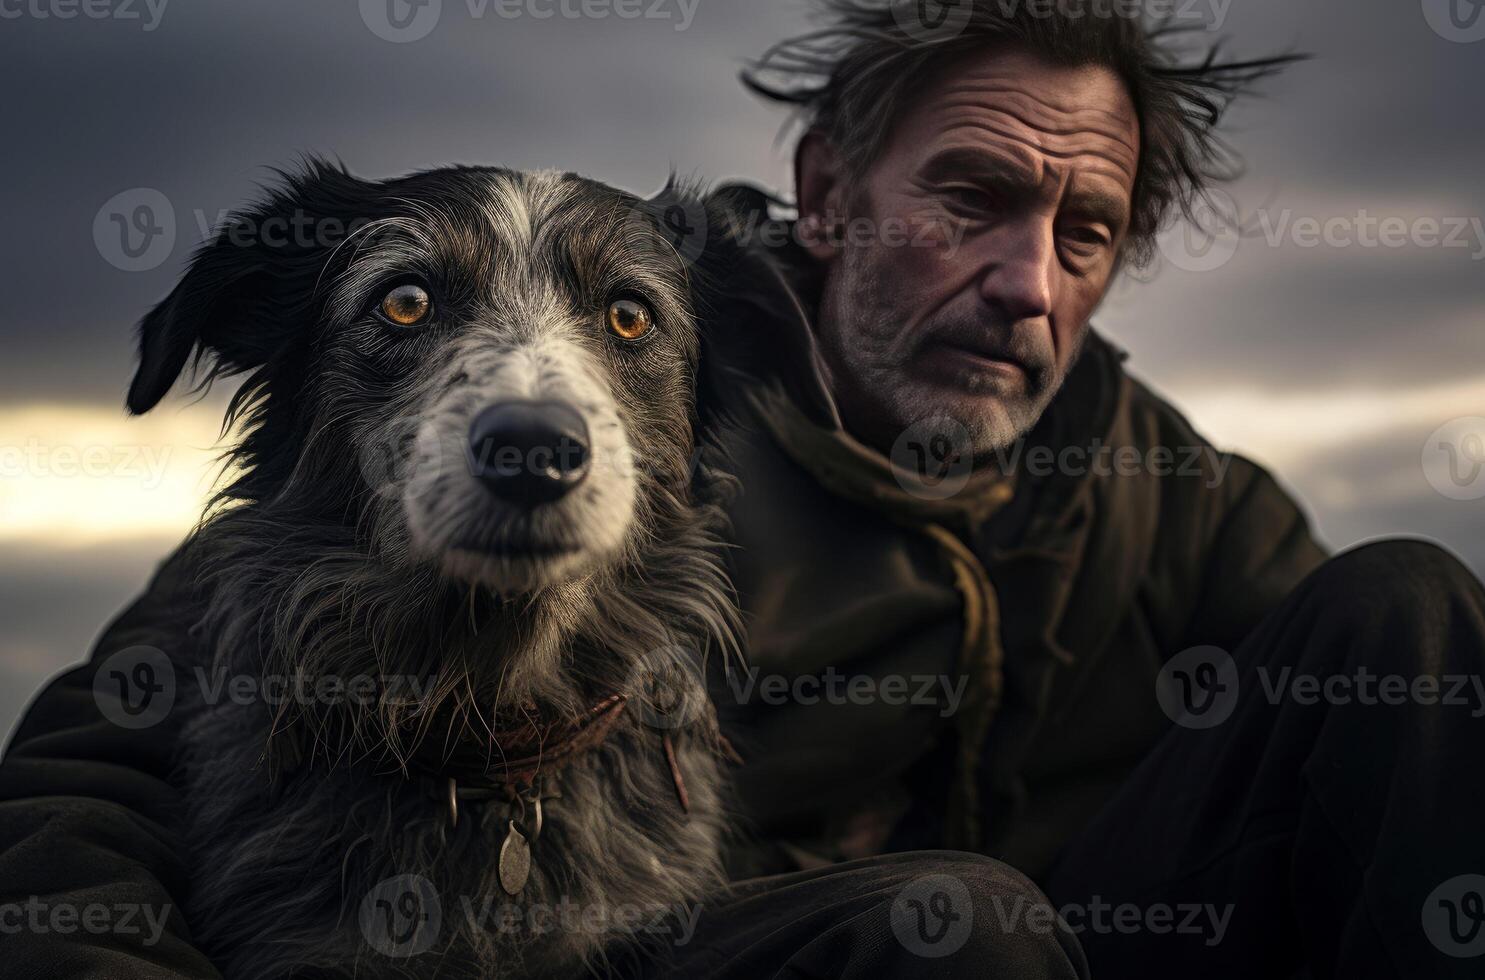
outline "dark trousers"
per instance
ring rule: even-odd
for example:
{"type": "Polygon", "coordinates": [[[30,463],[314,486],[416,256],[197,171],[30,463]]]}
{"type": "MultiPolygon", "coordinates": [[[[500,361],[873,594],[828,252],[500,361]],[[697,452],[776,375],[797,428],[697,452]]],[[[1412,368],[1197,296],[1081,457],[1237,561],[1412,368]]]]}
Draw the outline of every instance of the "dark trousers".
{"type": "Polygon", "coordinates": [[[637,973],[647,976],[750,978],[793,977],[1183,978],[1437,978],[1485,976],[1485,650],[1485,593],[1476,579],[1443,551],[1421,543],[1391,542],[1350,551],[1317,570],[1235,651],[1202,650],[1172,660],[1161,699],[1186,711],[1102,813],[1064,852],[1042,893],[1023,876],[990,858],[953,852],[902,853],[801,873],[749,881],[704,909],[689,943],[664,949],[637,973]]]}

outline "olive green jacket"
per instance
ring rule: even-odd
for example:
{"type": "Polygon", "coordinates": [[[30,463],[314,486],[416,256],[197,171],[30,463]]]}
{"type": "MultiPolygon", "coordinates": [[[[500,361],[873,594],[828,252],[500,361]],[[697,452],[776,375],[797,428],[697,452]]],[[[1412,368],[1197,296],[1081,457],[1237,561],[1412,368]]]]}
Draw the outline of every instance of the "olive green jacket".
{"type": "Polygon", "coordinates": [[[1296,504],[1263,469],[1246,459],[1214,449],[1174,408],[1125,371],[1125,355],[1095,332],[1047,413],[1029,436],[957,492],[926,494],[910,469],[912,453],[887,457],[856,442],[839,425],[811,339],[809,281],[778,264],[772,296],[754,292],[740,314],[755,342],[747,357],[752,389],[734,410],[738,425],[726,443],[743,487],[733,507],[733,573],[748,624],[752,682],[713,683],[727,733],[746,761],[734,774],[753,839],[734,863],[740,873],[775,870],[911,846],[945,846],[984,851],[1039,878],[1171,724],[1156,698],[1157,673],[1172,655],[1202,644],[1232,649],[1325,556],[1296,504]]]}

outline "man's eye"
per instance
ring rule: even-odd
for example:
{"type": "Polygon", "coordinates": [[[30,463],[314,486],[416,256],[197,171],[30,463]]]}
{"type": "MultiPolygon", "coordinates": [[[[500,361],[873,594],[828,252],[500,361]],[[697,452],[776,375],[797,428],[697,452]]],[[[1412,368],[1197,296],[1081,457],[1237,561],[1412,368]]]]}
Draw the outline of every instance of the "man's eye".
{"type": "Polygon", "coordinates": [[[942,188],[939,193],[951,206],[960,211],[982,213],[993,210],[996,204],[995,198],[989,193],[978,188],[964,185],[956,185],[942,188]]]}
{"type": "Polygon", "coordinates": [[[423,287],[415,284],[404,284],[394,288],[385,295],[378,306],[378,311],[382,318],[395,326],[404,327],[420,326],[430,319],[432,312],[432,303],[430,295],[423,287]]]}
{"type": "Polygon", "coordinates": [[[1086,227],[1067,229],[1062,234],[1063,240],[1084,254],[1105,248],[1110,244],[1108,237],[1096,229],[1086,227]]]}

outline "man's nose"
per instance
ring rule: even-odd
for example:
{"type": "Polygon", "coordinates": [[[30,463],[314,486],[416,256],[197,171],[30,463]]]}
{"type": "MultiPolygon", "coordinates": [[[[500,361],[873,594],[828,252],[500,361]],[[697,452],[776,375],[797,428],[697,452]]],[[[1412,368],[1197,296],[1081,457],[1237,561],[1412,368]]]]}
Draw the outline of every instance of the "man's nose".
{"type": "Polygon", "coordinates": [[[1052,310],[1055,277],[1058,269],[1055,230],[1050,221],[1029,218],[1001,227],[993,242],[994,254],[990,256],[981,284],[981,295],[986,302],[996,307],[1012,322],[1049,316],[1052,310]]]}
{"type": "Polygon", "coordinates": [[[514,400],[488,406],[475,417],[469,430],[468,447],[471,472],[495,497],[525,507],[556,501],[583,481],[591,467],[588,429],[580,411],[565,402],[514,400]]]}

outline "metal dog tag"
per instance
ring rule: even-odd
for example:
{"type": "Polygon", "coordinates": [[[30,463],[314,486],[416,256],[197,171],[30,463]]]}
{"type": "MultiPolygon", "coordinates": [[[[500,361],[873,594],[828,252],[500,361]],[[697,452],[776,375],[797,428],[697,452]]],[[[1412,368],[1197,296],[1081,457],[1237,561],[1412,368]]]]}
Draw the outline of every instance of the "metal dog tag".
{"type": "Polygon", "coordinates": [[[514,820],[508,822],[508,832],[500,850],[498,866],[498,875],[502,888],[513,897],[519,895],[526,885],[529,875],[531,863],[529,843],[517,826],[514,820]]]}

